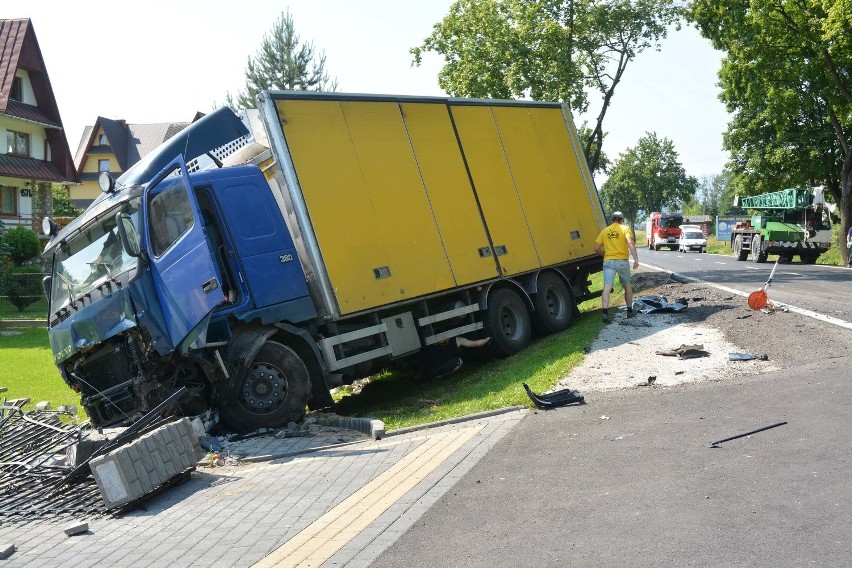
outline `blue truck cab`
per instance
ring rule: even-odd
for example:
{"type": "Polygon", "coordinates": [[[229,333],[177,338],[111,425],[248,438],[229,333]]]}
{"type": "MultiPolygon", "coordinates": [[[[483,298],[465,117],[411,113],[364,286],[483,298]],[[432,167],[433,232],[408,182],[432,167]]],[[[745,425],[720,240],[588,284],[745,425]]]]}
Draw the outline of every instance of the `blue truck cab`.
{"type": "MultiPolygon", "coordinates": [[[[307,340],[295,345],[296,350],[310,350],[306,329],[316,314],[291,236],[261,170],[254,164],[189,172],[185,162],[246,133],[245,125],[226,108],[205,117],[115,181],[104,179],[104,193],[84,214],[50,239],[44,254],[52,257],[53,270],[45,285],[50,302],[49,337],[55,360],[63,379],[82,395],[82,403],[95,426],[131,423],[184,385],[191,388],[181,404],[183,413],[200,413],[210,406],[218,406],[229,425],[238,430],[277,425],[300,416],[311,393],[308,370],[290,346],[265,341],[276,328],[267,325],[290,326],[307,340]],[[278,362],[254,361],[262,347],[278,362]],[[232,371],[244,377],[243,382],[228,381],[232,371]]],[[[331,404],[327,388],[320,379],[315,399],[321,407],[331,404]]]]}

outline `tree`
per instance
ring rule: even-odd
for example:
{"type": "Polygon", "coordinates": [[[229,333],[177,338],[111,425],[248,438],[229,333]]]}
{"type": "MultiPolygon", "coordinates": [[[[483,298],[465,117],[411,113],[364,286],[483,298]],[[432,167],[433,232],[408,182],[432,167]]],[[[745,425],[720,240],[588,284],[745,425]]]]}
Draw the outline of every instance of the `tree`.
{"type": "Polygon", "coordinates": [[[439,86],[453,96],[513,99],[524,97],[565,102],[576,112],[585,113],[590,105],[586,90],[591,89],[600,96],[601,102],[595,125],[585,142],[585,152],[591,171],[598,171],[604,135],[603,123],[617,86],[622,79],[628,63],[648,47],[658,48],[660,40],[666,37],[668,27],[678,21],[681,13],[673,0],[458,0],[450,8],[448,15],[433,27],[433,32],[418,46],[411,49],[415,66],[420,64],[424,53],[432,51],[444,56],[445,64],[438,76],[439,86]]]}
{"type": "Polygon", "coordinates": [[[19,226],[4,232],[2,236],[3,242],[9,251],[8,255],[16,266],[20,266],[26,261],[36,257],[40,254],[41,248],[41,244],[37,235],[31,230],[25,227],[19,226]]]}
{"type": "Polygon", "coordinates": [[[330,79],[325,67],[326,61],[324,52],[317,54],[312,42],[303,43],[295,30],[293,19],[288,10],[277,19],[269,33],[265,35],[259,50],[254,57],[249,57],[245,73],[246,77],[245,90],[238,93],[235,101],[229,92],[226,97],[227,104],[233,108],[255,108],[256,95],[266,89],[279,90],[332,91],[337,90],[337,81],[330,79]]]}
{"type": "Polygon", "coordinates": [[[694,0],[688,16],[716,48],[726,52],[720,75],[721,97],[734,117],[725,136],[725,145],[733,153],[734,185],[742,194],[753,194],[800,185],[825,185],[827,192],[840,207],[842,235],[852,223],[852,39],[852,5],[849,0],[694,0]]]}
{"type": "Polygon", "coordinates": [[[53,211],[56,216],[61,217],[78,217],[82,212],[83,210],[73,204],[69,197],[67,188],[61,185],[52,185],[53,203],[53,211]]]}
{"type": "Polygon", "coordinates": [[[682,203],[694,197],[698,184],[697,178],[687,176],[672,142],[666,138],[659,139],[655,133],[648,133],[639,140],[636,147],[630,148],[618,157],[608,178],[601,189],[601,196],[605,207],[608,211],[621,210],[632,225],[637,220],[640,210],[645,214],[667,208],[679,208],[682,203]]]}

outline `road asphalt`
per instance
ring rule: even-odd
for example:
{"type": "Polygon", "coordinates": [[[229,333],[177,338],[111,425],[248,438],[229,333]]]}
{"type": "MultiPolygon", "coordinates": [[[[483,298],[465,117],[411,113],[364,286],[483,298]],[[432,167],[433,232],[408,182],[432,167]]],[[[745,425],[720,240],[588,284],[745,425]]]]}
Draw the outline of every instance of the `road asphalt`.
{"type": "Polygon", "coordinates": [[[444,496],[372,565],[376,567],[432,567],[605,566],[631,567],[692,566],[829,567],[852,566],[852,464],[850,364],[848,356],[758,376],[659,389],[649,387],[587,396],[587,406],[529,414],[452,489],[444,496]],[[711,442],[782,421],[782,425],[708,448],[711,442]]]}

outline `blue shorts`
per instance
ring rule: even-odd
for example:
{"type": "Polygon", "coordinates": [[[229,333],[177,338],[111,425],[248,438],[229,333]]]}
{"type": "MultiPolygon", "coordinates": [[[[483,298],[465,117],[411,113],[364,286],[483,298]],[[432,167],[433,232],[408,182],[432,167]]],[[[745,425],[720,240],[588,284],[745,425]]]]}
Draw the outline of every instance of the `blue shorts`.
{"type": "Polygon", "coordinates": [[[616,274],[618,274],[621,285],[624,286],[630,283],[631,278],[630,269],[630,264],[629,260],[605,260],[603,264],[604,284],[614,284],[616,274]]]}

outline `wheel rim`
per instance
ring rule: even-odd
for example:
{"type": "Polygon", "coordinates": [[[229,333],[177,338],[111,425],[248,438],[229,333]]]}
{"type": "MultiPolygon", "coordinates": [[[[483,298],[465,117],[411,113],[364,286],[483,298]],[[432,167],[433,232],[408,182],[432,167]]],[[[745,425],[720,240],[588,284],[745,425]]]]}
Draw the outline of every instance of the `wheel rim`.
{"type": "Polygon", "coordinates": [[[241,401],[246,408],[256,412],[272,412],[281,407],[287,397],[287,380],[283,372],[275,366],[264,363],[252,365],[243,382],[241,401]]]}
{"type": "Polygon", "coordinates": [[[520,323],[520,316],[514,306],[508,305],[504,305],[500,312],[500,320],[501,328],[506,338],[513,340],[517,340],[522,337],[523,327],[520,323]]]}
{"type": "Polygon", "coordinates": [[[545,293],[545,300],[546,310],[553,320],[561,320],[565,317],[566,311],[566,303],[564,298],[555,287],[549,287],[545,293]]]}

